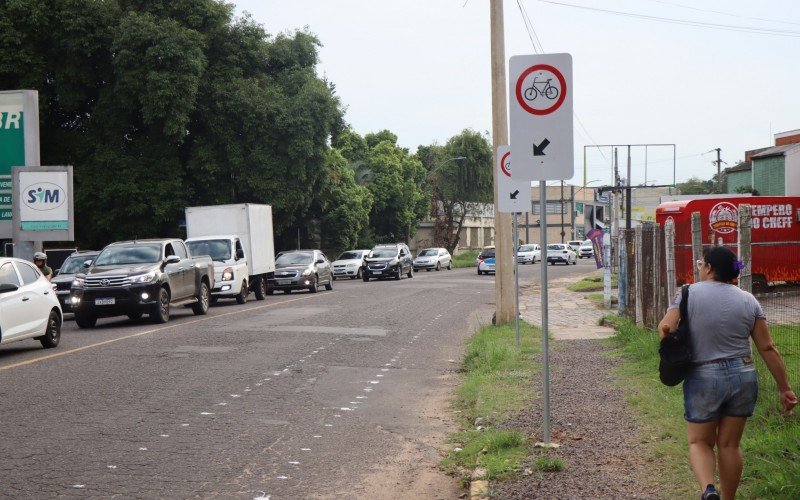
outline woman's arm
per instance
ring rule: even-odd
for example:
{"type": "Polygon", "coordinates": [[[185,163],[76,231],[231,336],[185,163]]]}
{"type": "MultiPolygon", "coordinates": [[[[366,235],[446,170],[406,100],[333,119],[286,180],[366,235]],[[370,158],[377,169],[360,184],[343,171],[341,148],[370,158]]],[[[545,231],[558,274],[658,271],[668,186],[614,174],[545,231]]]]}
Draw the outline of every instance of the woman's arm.
{"type": "Polygon", "coordinates": [[[668,310],[658,326],[658,330],[660,339],[664,339],[670,332],[675,331],[678,325],[680,318],[680,310],[676,308],[668,310]]]}
{"type": "Polygon", "coordinates": [[[764,361],[776,382],[781,395],[781,402],[786,412],[791,413],[793,407],[798,404],[798,400],[789,385],[787,373],[782,359],[773,342],[769,332],[766,320],[762,318],[757,318],[753,329],[751,335],[760,355],[764,361]]]}

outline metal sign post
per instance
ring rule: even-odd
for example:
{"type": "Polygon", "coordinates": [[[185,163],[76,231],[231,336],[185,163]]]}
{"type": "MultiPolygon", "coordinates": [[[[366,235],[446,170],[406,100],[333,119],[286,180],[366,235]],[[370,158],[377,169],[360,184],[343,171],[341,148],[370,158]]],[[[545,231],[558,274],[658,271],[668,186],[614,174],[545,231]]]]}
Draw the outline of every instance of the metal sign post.
{"type": "Polygon", "coordinates": [[[542,324],[541,329],[542,335],[543,385],[543,440],[546,444],[550,443],[550,410],[549,406],[550,396],[549,346],[548,331],[548,292],[547,281],[548,277],[547,264],[547,221],[546,198],[546,182],[541,180],[539,184],[540,196],[540,218],[541,250],[544,254],[541,260],[541,312],[542,324]]]}
{"type": "Polygon", "coordinates": [[[513,248],[515,284],[515,335],[516,345],[519,349],[521,345],[520,338],[520,320],[519,297],[519,266],[517,257],[519,236],[518,235],[518,214],[514,212],[513,217],[513,248]]]}

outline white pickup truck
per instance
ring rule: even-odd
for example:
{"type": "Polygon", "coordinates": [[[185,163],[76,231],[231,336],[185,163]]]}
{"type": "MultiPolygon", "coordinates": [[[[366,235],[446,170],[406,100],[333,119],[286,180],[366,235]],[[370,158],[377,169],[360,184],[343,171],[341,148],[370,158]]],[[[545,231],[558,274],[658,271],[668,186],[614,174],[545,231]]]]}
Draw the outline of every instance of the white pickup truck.
{"type": "Polygon", "coordinates": [[[193,253],[197,252],[201,255],[210,255],[215,265],[215,286],[211,292],[212,302],[220,298],[235,298],[238,303],[242,304],[246,302],[250,291],[253,291],[257,300],[263,300],[267,294],[267,278],[274,276],[275,264],[271,207],[267,205],[250,204],[186,207],[187,245],[193,253]]]}

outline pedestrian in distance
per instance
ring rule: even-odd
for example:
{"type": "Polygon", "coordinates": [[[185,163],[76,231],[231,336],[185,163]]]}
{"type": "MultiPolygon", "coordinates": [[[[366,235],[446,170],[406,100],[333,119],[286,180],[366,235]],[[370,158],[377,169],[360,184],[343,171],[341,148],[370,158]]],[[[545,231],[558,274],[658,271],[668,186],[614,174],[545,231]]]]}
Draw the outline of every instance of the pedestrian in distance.
{"type": "MultiPolygon", "coordinates": [[[[718,245],[707,251],[702,259],[697,261],[701,281],[690,285],[687,308],[693,357],[692,365],[683,383],[684,405],[691,467],[702,492],[701,500],[734,500],[739,484],[744,462],[739,444],[747,419],[753,415],[759,388],[750,345],[750,337],[777,384],[784,412],[790,414],[799,401],[790,387],[784,363],[771,338],[763,310],[753,295],[738,288],[732,281],[738,277],[742,264],[730,249],[718,245]],[[719,466],[720,492],[714,487],[714,470],[717,462],[719,466]]],[[[680,291],[659,325],[659,335],[662,339],[677,327],[680,317],[680,291]]]]}
{"type": "Polygon", "coordinates": [[[34,255],[33,261],[36,266],[45,278],[50,281],[53,275],[53,271],[46,263],[47,259],[47,255],[43,252],[36,252],[34,255]]]}

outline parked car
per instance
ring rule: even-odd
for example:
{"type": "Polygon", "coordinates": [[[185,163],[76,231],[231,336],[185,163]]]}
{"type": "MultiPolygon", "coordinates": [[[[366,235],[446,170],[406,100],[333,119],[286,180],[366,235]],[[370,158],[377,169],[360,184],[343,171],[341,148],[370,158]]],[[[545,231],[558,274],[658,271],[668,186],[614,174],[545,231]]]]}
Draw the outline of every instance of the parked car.
{"type": "Polygon", "coordinates": [[[98,251],[84,251],[74,253],[65,259],[60,268],[55,270],[51,282],[55,288],[57,297],[63,312],[68,313],[72,311],[72,307],[70,299],[70,291],[75,275],[83,272],[99,253],[98,251]]]}
{"type": "Polygon", "coordinates": [[[567,242],[567,244],[576,254],[577,255],[579,251],[580,246],[582,245],[583,241],[579,240],[571,240],[567,242]]]}
{"type": "Polygon", "coordinates": [[[365,261],[365,257],[369,254],[370,250],[348,250],[339,255],[336,260],[332,263],[333,275],[333,279],[348,277],[351,279],[358,279],[362,278],[362,271],[365,261]]]}
{"type": "Polygon", "coordinates": [[[395,244],[385,244],[375,246],[370,252],[365,259],[365,264],[362,270],[362,279],[366,282],[373,278],[381,279],[388,277],[393,277],[398,280],[402,279],[403,274],[406,274],[409,278],[413,278],[413,264],[410,250],[406,244],[402,243],[395,244]]]}
{"type": "Polygon", "coordinates": [[[594,250],[593,246],[592,241],[587,239],[582,243],[578,253],[578,258],[590,258],[594,256],[594,250]]]}
{"type": "Polygon", "coordinates": [[[38,339],[44,348],[55,348],[60,340],[62,320],[62,312],[51,284],[36,268],[32,263],[16,258],[0,258],[0,344],[29,339],[38,339]]]}
{"type": "Polygon", "coordinates": [[[542,259],[540,245],[536,244],[526,244],[519,247],[517,251],[517,262],[523,264],[529,263],[533,264],[542,259]]]}
{"type": "Polygon", "coordinates": [[[569,265],[570,263],[574,265],[577,264],[577,255],[568,244],[547,244],[547,262],[553,265],[557,262],[562,262],[569,265]]]}
{"type": "Polygon", "coordinates": [[[196,315],[207,315],[210,299],[210,291],[214,285],[214,266],[209,255],[193,256],[181,239],[148,239],[113,243],[104,247],[89,268],[75,277],[71,290],[71,300],[76,323],[81,329],[94,327],[98,318],[126,315],[131,319],[138,319],[146,313],[153,323],[166,323],[169,319],[171,306],[191,306],[196,315]]]}
{"type": "Polygon", "coordinates": [[[333,277],[330,262],[321,250],[314,249],[287,251],[279,253],[275,261],[275,270],[274,277],[268,280],[268,294],[273,294],[275,290],[281,290],[288,295],[293,290],[307,290],[312,293],[316,293],[322,284],[326,290],[332,290],[333,277]]]}
{"type": "Polygon", "coordinates": [[[495,273],[496,262],[495,261],[495,246],[487,246],[479,254],[477,258],[477,271],[478,275],[493,273],[495,273]]]}
{"type": "Polygon", "coordinates": [[[452,257],[446,248],[427,248],[420,251],[415,259],[413,259],[413,265],[414,271],[418,271],[422,269],[429,271],[433,270],[440,271],[443,267],[449,270],[452,269],[452,257]]]}

